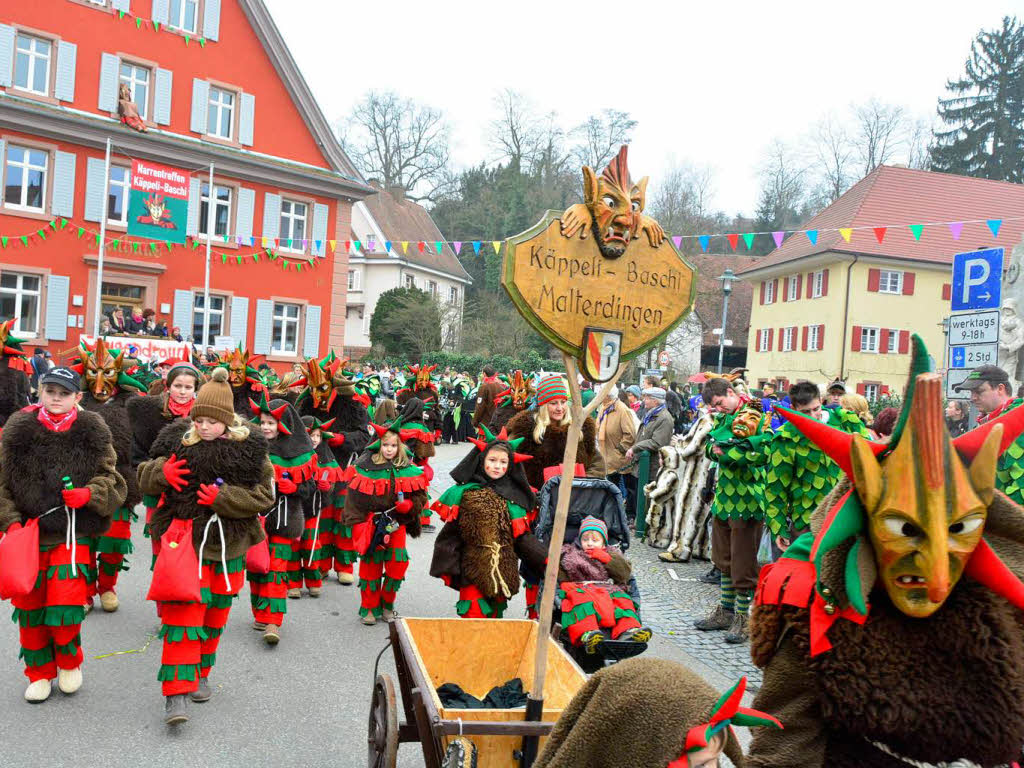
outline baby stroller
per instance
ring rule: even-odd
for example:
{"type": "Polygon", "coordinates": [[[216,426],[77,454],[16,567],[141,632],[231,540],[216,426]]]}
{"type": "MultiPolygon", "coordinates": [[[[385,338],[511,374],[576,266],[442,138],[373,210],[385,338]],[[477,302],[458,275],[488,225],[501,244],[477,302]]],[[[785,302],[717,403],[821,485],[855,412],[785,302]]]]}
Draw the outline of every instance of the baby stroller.
{"type": "MultiPolygon", "coordinates": [[[[608,546],[618,546],[624,555],[630,546],[630,534],[620,489],[613,483],[600,478],[574,477],[572,484],[572,493],[563,543],[571,543],[577,538],[582,521],[589,515],[604,520],[608,530],[608,546]]],[[[571,644],[566,630],[559,630],[561,643],[584,671],[591,673],[603,667],[643,653],[647,648],[647,642],[625,641],[607,639],[599,645],[599,653],[591,654],[582,648],[571,644]]],[[[561,480],[560,475],[554,475],[543,486],[539,495],[539,510],[534,533],[546,546],[550,543],[561,480]]],[[[640,596],[635,577],[631,576],[626,586],[635,606],[638,617],[640,613],[640,596]]],[[[556,599],[553,626],[561,626],[561,612],[556,599]]]]}

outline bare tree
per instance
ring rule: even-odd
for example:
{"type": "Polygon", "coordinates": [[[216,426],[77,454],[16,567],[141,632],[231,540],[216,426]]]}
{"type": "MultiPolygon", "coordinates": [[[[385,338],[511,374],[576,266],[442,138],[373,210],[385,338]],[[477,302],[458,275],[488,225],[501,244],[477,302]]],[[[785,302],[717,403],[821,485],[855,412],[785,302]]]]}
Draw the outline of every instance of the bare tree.
{"type": "Polygon", "coordinates": [[[534,332],[511,304],[501,301],[493,294],[484,293],[477,301],[467,302],[463,325],[461,350],[468,353],[494,356],[503,355],[520,358],[525,356],[530,350],[530,342],[534,332]]]}
{"type": "Polygon", "coordinates": [[[447,178],[450,129],[440,110],[401,97],[395,93],[370,90],[354,108],[348,123],[340,127],[338,133],[343,146],[364,175],[379,178],[385,187],[402,186],[412,200],[433,200],[447,178]]]}
{"type": "Polygon", "coordinates": [[[844,193],[851,183],[853,174],[854,148],[845,126],[838,122],[834,114],[829,113],[817,123],[813,134],[814,148],[817,169],[820,179],[820,194],[826,205],[833,202],[844,193]]]}
{"type": "Polygon", "coordinates": [[[591,115],[587,121],[573,129],[572,134],[578,140],[573,152],[582,165],[586,165],[599,172],[617,153],[621,145],[629,143],[637,121],[632,119],[629,113],[611,109],[605,109],[598,115],[591,115]]]}
{"type": "Polygon", "coordinates": [[[755,225],[760,229],[791,229],[799,225],[805,206],[805,178],[807,174],[806,166],[790,145],[777,138],[768,147],[765,159],[760,169],[761,189],[760,200],[755,225]]]}
{"type": "Polygon", "coordinates": [[[497,153],[499,161],[518,165],[521,169],[525,170],[531,167],[542,142],[541,132],[536,121],[535,108],[530,99],[520,92],[508,88],[493,96],[494,105],[501,113],[491,122],[488,138],[491,148],[497,153]]]}
{"type": "Polygon", "coordinates": [[[856,125],[855,143],[858,156],[862,163],[863,174],[866,175],[879,165],[887,163],[898,150],[903,136],[904,124],[904,111],[901,106],[885,104],[873,97],[868,102],[852,107],[856,125]]]}
{"type": "Polygon", "coordinates": [[[907,149],[907,167],[915,169],[926,170],[930,169],[930,147],[932,140],[932,129],[930,120],[924,117],[913,120],[907,121],[906,133],[904,141],[907,149]]]}

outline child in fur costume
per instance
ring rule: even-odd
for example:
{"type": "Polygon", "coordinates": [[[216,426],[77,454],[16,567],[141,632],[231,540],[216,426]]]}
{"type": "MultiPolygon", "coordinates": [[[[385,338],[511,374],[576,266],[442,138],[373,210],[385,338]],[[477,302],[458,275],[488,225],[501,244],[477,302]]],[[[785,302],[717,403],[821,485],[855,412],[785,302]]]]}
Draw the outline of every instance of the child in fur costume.
{"type": "Polygon", "coordinates": [[[314,523],[316,516],[311,502],[315,488],[316,459],[312,443],[295,408],[285,400],[273,400],[268,403],[263,393],[259,404],[251,403],[252,411],[257,414],[260,431],[267,440],[270,460],[273,465],[276,485],[276,499],[266,512],[264,522],[270,550],[270,571],[264,575],[248,571],[255,630],[263,632],[264,642],[275,646],[280,640],[280,629],[286,610],[286,598],[296,599],[300,597],[303,583],[301,541],[306,525],[314,523]]]}
{"type": "Polygon", "coordinates": [[[390,621],[394,616],[394,603],[409,564],[408,553],[405,547],[407,533],[415,539],[420,533],[420,514],[427,501],[427,482],[422,469],[411,462],[411,452],[401,441],[402,424],[400,418],[387,427],[374,426],[379,438],[354,465],[355,471],[349,486],[341,523],[353,526],[353,540],[360,555],[359,582],[361,597],[360,615],[364,624],[373,625],[378,617],[390,621]]]}
{"type": "Polygon", "coordinates": [[[16,320],[8,320],[0,323],[0,430],[12,414],[29,405],[31,364],[26,361],[21,346],[23,340],[12,336],[11,332],[16,324],[16,320]]]}
{"type": "MultiPolygon", "coordinates": [[[[150,524],[159,562],[162,536],[170,530],[185,531],[191,526],[192,543],[200,564],[200,601],[169,601],[160,603],[163,648],[159,678],[165,698],[165,723],[172,725],[187,721],[186,695],[196,702],[207,702],[212,692],[207,678],[215,662],[217,649],[232,603],[243,584],[246,551],[265,537],[256,517],[273,502],[273,468],[267,458],[267,440],[236,417],[226,369],[218,369],[196,399],[192,411],[192,420],[178,419],[163,430],[150,448],[157,457],[139,466],[138,477],[142,493],[164,497],[150,524]]],[[[160,564],[154,570],[154,588],[160,564]]]]}
{"type": "Polygon", "coordinates": [[[316,461],[315,488],[310,503],[316,516],[308,522],[302,538],[302,573],[311,597],[320,597],[323,576],[329,572],[333,559],[333,543],[335,534],[340,528],[340,512],[343,496],[339,502],[338,493],[341,470],[327,442],[335,435],[329,429],[334,421],[321,422],[312,416],[302,416],[302,422],[314,448],[316,461]]]}
{"type": "MultiPolygon", "coordinates": [[[[429,463],[431,458],[436,455],[435,444],[435,433],[424,424],[424,403],[416,397],[412,397],[405,402],[402,410],[401,417],[403,426],[401,436],[402,442],[409,447],[413,454],[415,464],[422,468],[428,485],[433,479],[433,470],[429,463]]],[[[430,524],[431,512],[430,507],[424,506],[420,521],[422,529],[430,531],[434,530],[434,526],[430,524]]]]}
{"type": "Polygon", "coordinates": [[[0,449],[0,531],[11,533],[33,520],[38,526],[38,550],[24,553],[30,559],[38,558],[38,579],[26,595],[13,597],[14,621],[19,626],[21,653],[29,683],[24,697],[31,702],[41,702],[50,696],[52,678],[57,677],[60,691],[71,694],[82,685],[80,630],[94,558],[88,539],[106,532],[113,512],[122,505],[128,488],[116,468],[117,459],[109,428],[98,415],[79,409],[81,396],[79,374],[68,368],[54,368],[39,377],[40,403],[17,412],[7,420],[0,449]]]}
{"type": "Polygon", "coordinates": [[[590,653],[594,653],[607,635],[616,640],[646,642],[653,636],[651,630],[640,625],[635,605],[626,586],[631,574],[631,565],[616,547],[607,547],[607,525],[597,517],[587,516],[582,522],[577,540],[562,547],[559,571],[559,598],[561,602],[562,626],[568,631],[571,644],[582,646],[590,653]]]}
{"type": "Polygon", "coordinates": [[[519,462],[530,457],[515,452],[522,439],[510,441],[504,429],[496,436],[483,427],[483,439],[470,438],[475,447],[450,473],[456,483],[432,506],[445,523],[435,542],[430,574],[443,580],[446,585],[458,591],[457,614],[465,618],[501,618],[509,600],[519,589],[518,565],[520,558],[527,560],[534,570],[543,570],[547,551],[529,529],[528,514],[537,502],[519,462]]]}
{"type": "Polygon", "coordinates": [[[563,710],[534,768],[636,768],[718,768],[723,753],[738,768],[745,766],[742,750],[731,726],[759,727],[781,729],[784,725],[773,716],[741,706],[747,678],[742,678],[721,696],[697,674],[676,662],[661,659],[633,658],[602,669],[592,676],[563,710]]]}

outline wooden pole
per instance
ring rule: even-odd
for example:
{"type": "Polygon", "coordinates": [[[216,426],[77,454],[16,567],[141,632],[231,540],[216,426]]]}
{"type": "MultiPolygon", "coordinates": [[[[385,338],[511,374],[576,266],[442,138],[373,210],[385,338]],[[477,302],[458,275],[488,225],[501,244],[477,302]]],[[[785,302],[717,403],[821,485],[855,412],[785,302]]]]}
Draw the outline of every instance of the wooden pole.
{"type": "MultiPolygon", "coordinates": [[[[577,378],[578,372],[575,359],[563,353],[566,375],[571,394],[571,409],[572,419],[567,435],[560,482],[560,489],[549,547],[544,579],[544,586],[539,608],[539,624],[537,636],[533,683],[528,698],[537,703],[542,702],[547,666],[547,640],[551,632],[554,597],[558,587],[557,580],[558,567],[569,507],[578,444],[586,417],[598,407],[626,369],[626,363],[621,363],[612,379],[602,385],[595,397],[588,406],[583,407],[579,385],[577,378]]],[[[543,708],[535,704],[530,710],[540,716],[543,708]]]]}

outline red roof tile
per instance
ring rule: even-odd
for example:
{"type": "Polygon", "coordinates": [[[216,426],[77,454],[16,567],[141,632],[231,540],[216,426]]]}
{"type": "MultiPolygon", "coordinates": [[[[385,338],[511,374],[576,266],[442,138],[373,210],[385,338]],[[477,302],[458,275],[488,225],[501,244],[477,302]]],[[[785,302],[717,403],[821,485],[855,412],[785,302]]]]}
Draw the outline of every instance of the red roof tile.
{"type": "Polygon", "coordinates": [[[813,244],[803,232],[792,233],[781,246],[742,272],[748,272],[827,252],[872,255],[944,264],[951,263],[954,254],[982,247],[1005,246],[1007,257],[1024,232],[1024,185],[882,165],[877,168],[803,226],[805,230],[819,229],[818,243],[813,244]],[[919,241],[915,241],[907,224],[939,224],[925,227],[919,241]],[[959,239],[955,239],[945,222],[965,222],[959,239]],[[995,239],[986,223],[989,218],[1004,221],[995,239]],[[855,228],[849,244],[843,240],[837,228],[855,228]],[[888,227],[880,244],[874,232],[874,227],[888,227]]]}

